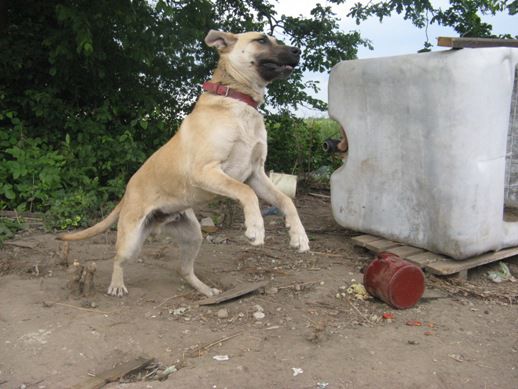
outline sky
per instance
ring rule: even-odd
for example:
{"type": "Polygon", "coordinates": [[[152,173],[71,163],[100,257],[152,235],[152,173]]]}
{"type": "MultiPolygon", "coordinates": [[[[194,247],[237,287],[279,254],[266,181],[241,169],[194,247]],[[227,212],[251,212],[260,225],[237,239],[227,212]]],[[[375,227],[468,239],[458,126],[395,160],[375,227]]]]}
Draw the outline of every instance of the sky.
{"type": "MultiPolygon", "coordinates": [[[[359,31],[362,37],[370,40],[374,47],[372,51],[365,47],[359,47],[358,58],[371,58],[415,53],[422,48],[426,38],[426,33],[424,29],[418,29],[409,21],[405,21],[402,16],[397,15],[384,19],[381,24],[377,18],[371,18],[357,26],[352,18],[346,18],[350,5],[356,2],[362,2],[366,0],[350,0],[339,6],[333,5],[334,11],[341,20],[340,27],[344,32],[359,31]]],[[[276,8],[279,15],[284,14],[291,16],[309,16],[310,11],[317,2],[325,3],[325,0],[278,0],[276,8]]],[[[494,16],[482,16],[482,21],[490,23],[493,27],[493,34],[505,34],[518,35],[518,15],[511,16],[502,14],[494,16]]],[[[319,80],[321,89],[316,97],[327,102],[327,86],[328,74],[308,73],[304,75],[307,80],[319,80]]],[[[434,25],[428,27],[429,42],[435,45],[437,36],[459,36],[453,29],[434,25]]],[[[301,107],[297,115],[308,117],[326,117],[328,113],[301,107]]],[[[445,7],[450,3],[446,0],[437,0],[431,2],[445,7]]],[[[447,48],[433,47],[433,51],[446,49],[447,48]]]]}

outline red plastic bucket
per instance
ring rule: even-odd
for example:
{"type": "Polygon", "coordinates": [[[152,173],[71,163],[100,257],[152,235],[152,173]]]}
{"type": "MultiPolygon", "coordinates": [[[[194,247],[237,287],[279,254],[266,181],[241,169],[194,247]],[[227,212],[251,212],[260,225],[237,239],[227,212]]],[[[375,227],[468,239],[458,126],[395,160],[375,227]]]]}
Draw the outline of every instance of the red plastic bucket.
{"type": "Polygon", "coordinates": [[[424,275],[421,269],[417,266],[409,262],[402,259],[394,254],[384,252],[378,254],[377,258],[368,265],[364,273],[364,286],[369,293],[396,308],[401,309],[410,308],[416,304],[424,293],[425,286],[424,281],[424,275]]]}

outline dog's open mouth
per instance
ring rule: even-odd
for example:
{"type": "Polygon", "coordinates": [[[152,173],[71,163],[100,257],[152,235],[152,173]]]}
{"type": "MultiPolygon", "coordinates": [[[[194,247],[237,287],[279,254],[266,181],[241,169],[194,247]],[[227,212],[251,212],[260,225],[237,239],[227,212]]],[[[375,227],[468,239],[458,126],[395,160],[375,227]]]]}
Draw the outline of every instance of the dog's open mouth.
{"type": "Polygon", "coordinates": [[[294,68],[299,64],[297,63],[291,63],[283,64],[272,61],[266,60],[261,63],[261,66],[271,71],[276,71],[281,72],[288,71],[290,72],[294,70],[294,68]]]}
{"type": "Polygon", "coordinates": [[[297,64],[281,64],[273,62],[263,62],[262,65],[263,66],[272,70],[293,70],[296,65],[297,64]]]}
{"type": "Polygon", "coordinates": [[[284,79],[290,76],[300,61],[300,51],[298,48],[286,46],[281,46],[272,52],[259,55],[257,59],[257,64],[258,72],[265,81],[269,82],[276,79],[284,79]]]}

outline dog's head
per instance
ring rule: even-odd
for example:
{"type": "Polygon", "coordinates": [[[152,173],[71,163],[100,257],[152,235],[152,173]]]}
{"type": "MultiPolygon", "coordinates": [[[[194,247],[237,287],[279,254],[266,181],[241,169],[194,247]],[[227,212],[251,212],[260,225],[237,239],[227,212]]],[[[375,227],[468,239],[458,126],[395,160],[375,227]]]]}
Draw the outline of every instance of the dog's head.
{"type": "Polygon", "coordinates": [[[211,30],[206,37],[205,41],[208,46],[217,48],[222,59],[224,59],[229,71],[234,71],[249,79],[254,78],[262,81],[268,83],[276,79],[287,78],[298,64],[300,59],[300,48],[280,44],[276,39],[261,32],[250,32],[239,34],[235,34],[213,30],[211,30]]]}

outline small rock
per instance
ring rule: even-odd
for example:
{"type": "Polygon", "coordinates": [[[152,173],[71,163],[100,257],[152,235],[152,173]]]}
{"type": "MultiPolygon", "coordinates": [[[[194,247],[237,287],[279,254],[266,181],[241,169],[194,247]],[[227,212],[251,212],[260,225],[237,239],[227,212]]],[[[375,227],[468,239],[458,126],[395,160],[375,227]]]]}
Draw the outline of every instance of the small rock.
{"type": "Polygon", "coordinates": [[[419,343],[418,341],[412,340],[408,340],[407,344],[408,343],[410,345],[418,345],[419,343]]]}
{"type": "Polygon", "coordinates": [[[205,218],[203,218],[200,223],[201,225],[202,230],[207,233],[213,233],[217,231],[217,228],[214,223],[212,219],[213,218],[207,217],[205,218]]]}
{"type": "Polygon", "coordinates": [[[258,312],[262,312],[264,311],[263,307],[257,304],[254,307],[254,309],[258,312]]]}
{"type": "Polygon", "coordinates": [[[277,294],[278,292],[278,288],[274,287],[273,287],[266,289],[266,294],[271,295],[277,294]]]}
{"type": "Polygon", "coordinates": [[[224,319],[228,318],[229,314],[227,309],[219,309],[217,313],[217,317],[220,319],[224,319]]]}
{"type": "Polygon", "coordinates": [[[261,320],[265,318],[265,314],[263,312],[257,311],[259,312],[255,312],[253,315],[256,320],[261,320]]]}
{"type": "Polygon", "coordinates": [[[53,306],[54,304],[53,302],[49,301],[43,301],[42,303],[44,307],[49,308],[53,306]]]}

